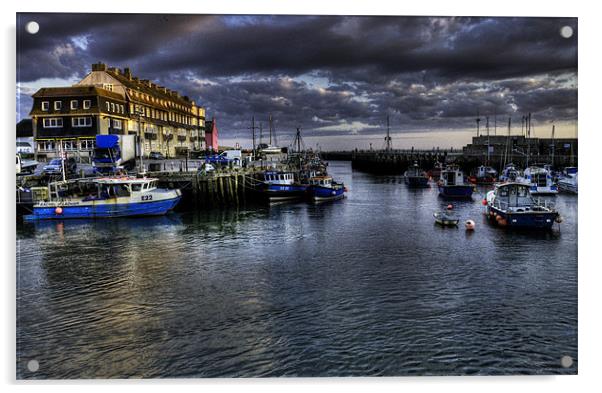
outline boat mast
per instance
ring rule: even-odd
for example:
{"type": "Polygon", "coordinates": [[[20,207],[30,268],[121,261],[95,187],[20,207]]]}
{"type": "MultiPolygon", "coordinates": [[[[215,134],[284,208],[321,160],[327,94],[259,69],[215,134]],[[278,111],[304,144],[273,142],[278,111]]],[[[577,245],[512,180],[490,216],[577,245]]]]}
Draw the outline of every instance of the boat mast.
{"type": "Polygon", "coordinates": [[[391,145],[390,128],[389,115],[387,115],[387,132],[385,140],[386,142],[386,146],[385,148],[388,153],[391,149],[391,145]]]}
{"type": "Polygon", "coordinates": [[[479,116],[479,112],[477,109],[477,116],[476,120],[477,126],[477,137],[481,136],[480,135],[480,122],[481,120],[479,116]]]}
{"type": "Polygon", "coordinates": [[[486,123],[487,139],[487,160],[486,165],[489,165],[490,155],[490,142],[489,135],[490,137],[489,128],[489,118],[487,115],[486,119],[486,123]]]}
{"type": "Polygon", "coordinates": [[[255,128],[256,130],[254,117],[253,115],[252,119],[252,123],[251,127],[252,133],[252,145],[253,147],[252,152],[254,157],[256,153],[255,134],[255,128]]]}
{"type": "Polygon", "coordinates": [[[272,116],[270,113],[269,118],[269,146],[272,146],[272,116]]]}
{"type": "Polygon", "coordinates": [[[528,146],[527,152],[526,167],[527,169],[529,166],[530,151],[531,145],[530,139],[531,131],[531,113],[529,112],[527,117],[525,121],[526,125],[525,127],[527,135],[527,138],[526,138],[528,146]]]}
{"type": "Polygon", "coordinates": [[[552,168],[554,168],[555,162],[555,126],[553,123],[552,132],[552,149],[551,160],[552,168]]]}
{"type": "Polygon", "coordinates": [[[259,143],[260,147],[262,145],[263,131],[262,126],[262,122],[260,122],[259,125],[259,143]]]}
{"type": "MultiPolygon", "coordinates": [[[[511,135],[511,117],[509,117],[508,122],[508,133],[507,148],[510,143],[511,135]]],[[[509,154],[509,162],[510,164],[513,160],[512,159],[512,149],[509,149],[510,153],[509,154]]],[[[508,151],[508,148],[507,149],[508,151]]]]}

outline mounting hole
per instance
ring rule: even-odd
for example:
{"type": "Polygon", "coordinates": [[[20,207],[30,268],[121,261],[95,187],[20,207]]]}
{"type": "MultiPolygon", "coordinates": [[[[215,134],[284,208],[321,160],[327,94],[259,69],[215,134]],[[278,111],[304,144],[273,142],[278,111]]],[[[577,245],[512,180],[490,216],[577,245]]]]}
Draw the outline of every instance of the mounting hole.
{"type": "Polygon", "coordinates": [[[561,363],[562,367],[567,368],[571,367],[573,364],[573,360],[571,356],[566,355],[561,358],[561,363]]]}
{"type": "Polygon", "coordinates": [[[35,372],[39,370],[39,362],[36,360],[30,360],[27,364],[27,369],[31,372],[35,372]]]}
{"type": "Polygon", "coordinates": [[[568,39],[568,38],[572,37],[573,33],[573,28],[570,26],[563,26],[560,30],[560,35],[564,38],[568,39]]]}
{"type": "Polygon", "coordinates": [[[31,21],[27,23],[25,27],[26,31],[31,34],[35,34],[38,33],[39,29],[39,25],[38,23],[34,21],[31,21]]]}

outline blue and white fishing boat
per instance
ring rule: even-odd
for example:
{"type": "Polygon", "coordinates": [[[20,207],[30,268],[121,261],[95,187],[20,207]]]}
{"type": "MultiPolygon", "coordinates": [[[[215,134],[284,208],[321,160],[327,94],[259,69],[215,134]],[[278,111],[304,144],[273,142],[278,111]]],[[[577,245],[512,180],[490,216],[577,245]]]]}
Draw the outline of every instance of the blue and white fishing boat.
{"type": "Polygon", "coordinates": [[[439,194],[444,197],[449,198],[471,198],[472,194],[474,190],[474,186],[465,182],[464,175],[462,171],[456,166],[448,166],[445,170],[441,172],[441,176],[438,184],[439,194]]]}
{"type": "Polygon", "coordinates": [[[333,180],[331,176],[315,176],[308,180],[307,194],[310,200],[315,202],[330,201],[344,198],[345,189],[344,184],[335,182],[333,180]]]}
{"type": "Polygon", "coordinates": [[[157,188],[158,178],[113,177],[106,177],[102,178],[80,179],[48,183],[48,196],[44,200],[36,202],[33,206],[33,214],[24,217],[29,220],[48,219],[95,218],[103,218],[164,215],[175,207],[181,199],[181,191],[177,189],[163,189],[157,188]]]}
{"type": "Polygon", "coordinates": [[[554,223],[561,221],[559,214],[553,207],[549,201],[543,201],[535,200],[531,194],[529,186],[522,183],[512,182],[495,185],[495,189],[487,193],[485,201],[487,217],[501,227],[520,228],[543,229],[550,229],[554,223]]]}
{"type": "Polygon", "coordinates": [[[577,194],[578,192],[578,171],[576,167],[566,167],[563,171],[559,178],[557,182],[558,190],[561,192],[577,194]]]}
{"type": "Polygon", "coordinates": [[[255,190],[264,198],[269,202],[279,202],[297,200],[303,199],[308,185],[299,183],[295,179],[295,175],[293,172],[279,171],[265,171],[260,176],[260,182],[256,185],[255,190]]]}
{"type": "Polygon", "coordinates": [[[516,168],[514,164],[511,163],[506,165],[500,176],[500,181],[503,182],[514,182],[520,175],[520,171],[516,168]]]}
{"type": "Polygon", "coordinates": [[[553,195],[558,193],[558,188],[553,182],[551,171],[542,167],[532,166],[524,170],[523,176],[519,176],[516,180],[518,182],[529,186],[530,193],[534,195],[547,194],[553,195]]]}
{"type": "Polygon", "coordinates": [[[408,186],[413,187],[428,187],[429,176],[424,170],[420,168],[416,161],[412,166],[411,165],[404,174],[405,182],[408,186]]]}

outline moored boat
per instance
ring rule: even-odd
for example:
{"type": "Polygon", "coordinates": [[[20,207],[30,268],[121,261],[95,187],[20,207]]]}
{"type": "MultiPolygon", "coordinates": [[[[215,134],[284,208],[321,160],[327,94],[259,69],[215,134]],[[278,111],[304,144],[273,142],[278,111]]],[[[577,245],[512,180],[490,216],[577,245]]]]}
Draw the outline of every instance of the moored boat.
{"type": "Polygon", "coordinates": [[[502,182],[514,182],[520,176],[520,172],[519,171],[515,166],[514,164],[510,163],[505,166],[504,170],[503,170],[499,180],[502,182]]]}
{"type": "Polygon", "coordinates": [[[549,201],[541,201],[535,200],[531,194],[529,186],[522,183],[513,182],[496,185],[495,189],[487,193],[485,201],[487,217],[498,225],[504,227],[519,228],[542,229],[550,229],[555,222],[560,222],[559,214],[553,207],[549,201]]]}
{"type": "Polygon", "coordinates": [[[457,226],[459,222],[459,217],[450,209],[433,213],[434,218],[436,223],[443,226],[457,226]]]}
{"type": "Polygon", "coordinates": [[[412,166],[411,165],[404,174],[404,179],[406,184],[411,187],[427,187],[429,178],[428,174],[424,170],[420,168],[416,161],[412,166]]]}
{"type": "Polygon", "coordinates": [[[493,184],[496,180],[497,172],[493,167],[481,165],[475,169],[473,174],[469,178],[469,182],[476,184],[493,184]]]}
{"type": "Polygon", "coordinates": [[[552,175],[548,169],[537,166],[532,166],[524,170],[523,176],[517,177],[516,181],[528,186],[531,193],[535,195],[542,194],[558,194],[558,187],[553,182],[552,175]]]}
{"type": "Polygon", "coordinates": [[[32,214],[24,217],[28,220],[47,219],[92,218],[103,218],[162,215],[173,209],[181,199],[181,191],[177,189],[163,189],[157,188],[158,178],[113,177],[102,177],[104,178],[80,179],[48,183],[48,197],[34,204],[32,214]]]}
{"type": "Polygon", "coordinates": [[[449,198],[471,198],[474,189],[473,185],[465,182],[463,173],[457,166],[449,166],[441,173],[441,177],[438,183],[439,194],[444,197],[449,198]]]}
{"type": "Polygon", "coordinates": [[[569,193],[578,194],[578,172],[576,167],[568,167],[564,169],[557,182],[558,190],[562,192],[569,193]]]}
{"type": "Polygon", "coordinates": [[[317,176],[309,178],[308,182],[307,193],[310,200],[315,202],[330,201],[344,198],[345,187],[342,183],[338,183],[333,181],[332,177],[328,176],[317,176]]]}
{"type": "Polygon", "coordinates": [[[265,171],[260,176],[260,180],[255,189],[263,198],[269,202],[279,202],[296,200],[300,200],[304,198],[307,187],[307,185],[296,182],[294,173],[285,171],[265,171]]]}

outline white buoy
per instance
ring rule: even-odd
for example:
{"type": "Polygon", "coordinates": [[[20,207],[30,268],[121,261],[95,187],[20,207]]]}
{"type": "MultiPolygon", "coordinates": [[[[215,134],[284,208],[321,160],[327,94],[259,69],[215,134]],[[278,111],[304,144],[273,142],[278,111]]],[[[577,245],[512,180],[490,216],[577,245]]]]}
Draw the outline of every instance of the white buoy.
{"type": "Polygon", "coordinates": [[[474,230],[476,225],[474,221],[472,220],[468,220],[465,222],[465,226],[466,230],[474,230]]]}

